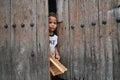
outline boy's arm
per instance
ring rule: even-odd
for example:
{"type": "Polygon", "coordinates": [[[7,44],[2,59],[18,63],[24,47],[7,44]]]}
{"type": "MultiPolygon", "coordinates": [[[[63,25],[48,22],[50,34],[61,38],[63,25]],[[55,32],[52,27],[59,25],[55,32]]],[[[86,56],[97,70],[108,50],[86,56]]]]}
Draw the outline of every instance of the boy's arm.
{"type": "Polygon", "coordinates": [[[55,47],[55,56],[56,54],[55,58],[58,60],[60,60],[60,57],[57,47],[55,47]]]}

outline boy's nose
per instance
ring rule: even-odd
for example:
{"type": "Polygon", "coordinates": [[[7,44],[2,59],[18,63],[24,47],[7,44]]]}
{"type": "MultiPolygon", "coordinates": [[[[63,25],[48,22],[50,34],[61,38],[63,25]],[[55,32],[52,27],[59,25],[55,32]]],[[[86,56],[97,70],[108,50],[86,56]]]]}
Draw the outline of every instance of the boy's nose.
{"type": "Polygon", "coordinates": [[[51,24],[54,25],[54,23],[51,24]]]}

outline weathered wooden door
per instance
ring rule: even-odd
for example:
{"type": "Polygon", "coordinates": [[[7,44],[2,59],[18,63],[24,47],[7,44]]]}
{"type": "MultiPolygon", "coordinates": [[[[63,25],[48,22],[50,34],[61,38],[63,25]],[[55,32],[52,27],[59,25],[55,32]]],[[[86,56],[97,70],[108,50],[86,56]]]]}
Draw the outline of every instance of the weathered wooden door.
{"type": "Polygon", "coordinates": [[[64,79],[71,80],[119,80],[119,78],[118,74],[120,74],[120,55],[119,57],[120,49],[120,45],[119,47],[120,41],[120,30],[119,26],[120,14],[119,6],[120,4],[120,0],[72,0],[64,0],[63,5],[63,23],[60,23],[58,28],[59,34],[59,49],[61,56],[61,62],[69,69],[66,73],[62,75],[64,79]]]}
{"type": "Polygon", "coordinates": [[[48,4],[47,0],[0,0],[0,80],[48,80],[49,78],[49,69],[48,50],[48,4]]]}
{"type": "Polygon", "coordinates": [[[11,24],[10,21],[10,0],[3,0],[5,1],[0,0],[0,79],[3,80],[11,80],[11,70],[12,72],[11,67],[12,69],[11,65],[12,61],[11,63],[11,54],[10,50],[11,52],[10,47],[11,47],[10,42],[11,41],[10,38],[11,40],[10,35],[11,37],[10,33],[10,29],[11,28],[7,29],[9,27],[7,26],[11,24]]]}

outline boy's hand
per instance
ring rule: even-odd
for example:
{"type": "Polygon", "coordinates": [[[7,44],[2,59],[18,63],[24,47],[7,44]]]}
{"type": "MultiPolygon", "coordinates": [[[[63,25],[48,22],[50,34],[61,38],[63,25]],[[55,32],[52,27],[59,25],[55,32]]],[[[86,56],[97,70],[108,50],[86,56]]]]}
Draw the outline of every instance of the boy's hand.
{"type": "Polygon", "coordinates": [[[57,55],[54,57],[58,60],[60,60],[60,56],[58,55],[57,55]]]}

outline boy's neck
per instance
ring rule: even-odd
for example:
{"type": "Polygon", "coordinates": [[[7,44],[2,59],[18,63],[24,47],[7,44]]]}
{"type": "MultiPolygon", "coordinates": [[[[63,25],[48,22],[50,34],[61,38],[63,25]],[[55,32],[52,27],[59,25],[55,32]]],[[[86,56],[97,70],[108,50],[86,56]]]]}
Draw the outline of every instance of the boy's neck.
{"type": "Polygon", "coordinates": [[[53,32],[49,32],[49,35],[53,35],[54,33],[53,32]]]}

